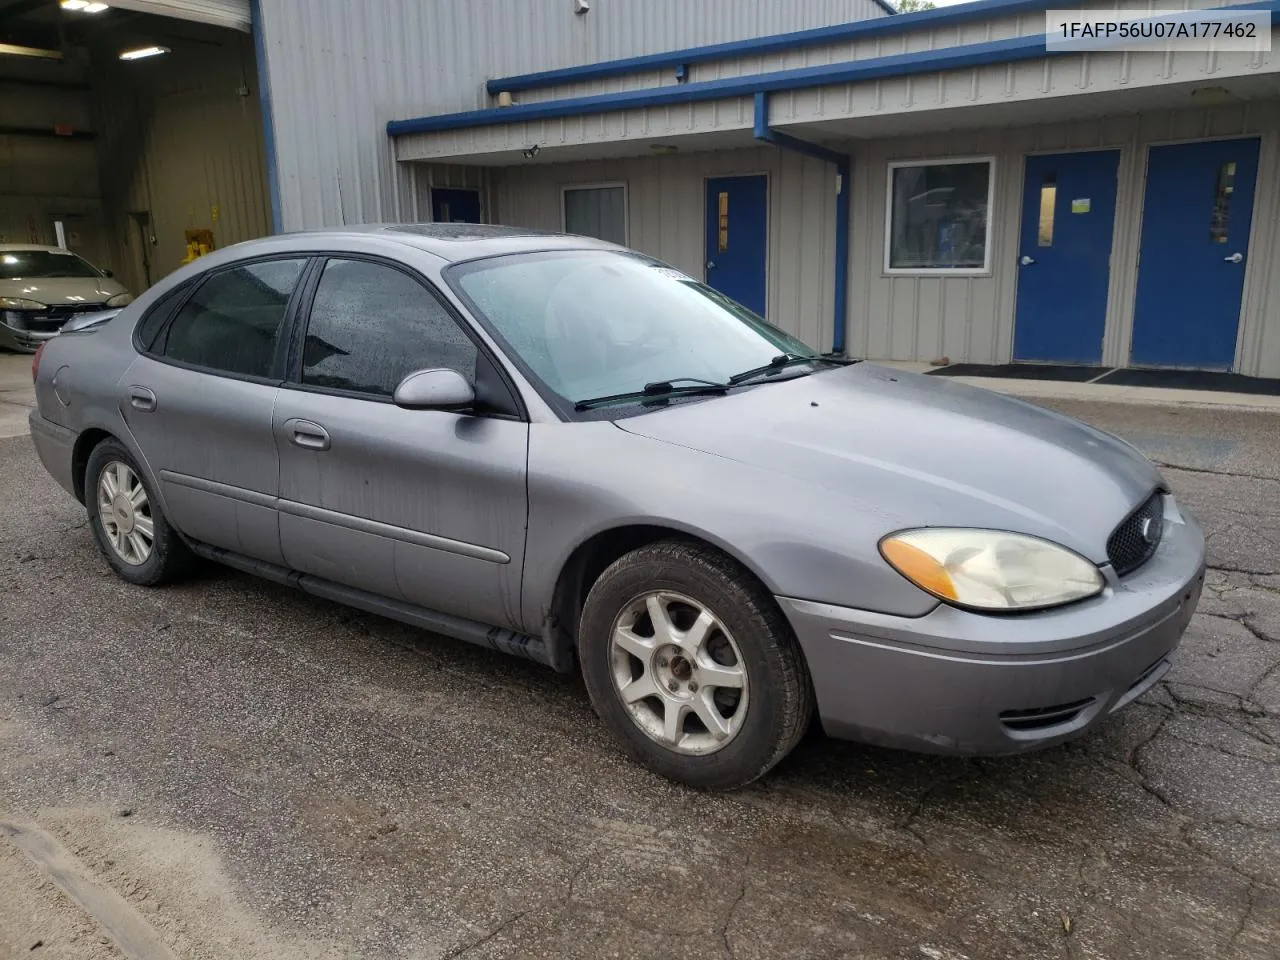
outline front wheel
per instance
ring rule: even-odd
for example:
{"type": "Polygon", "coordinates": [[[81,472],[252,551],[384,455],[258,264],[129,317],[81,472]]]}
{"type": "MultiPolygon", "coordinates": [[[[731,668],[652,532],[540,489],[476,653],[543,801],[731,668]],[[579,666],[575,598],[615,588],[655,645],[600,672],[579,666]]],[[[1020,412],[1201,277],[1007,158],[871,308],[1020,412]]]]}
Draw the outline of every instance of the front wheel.
{"type": "Polygon", "coordinates": [[[806,730],[812,711],[812,690],[802,656],[788,624],[767,594],[747,571],[714,549],[694,542],[666,541],[642,547],[612,563],[594,584],[586,600],[580,625],[580,649],[584,676],[594,708],[628,754],[657,774],[698,787],[734,788],[756,780],[788,754],[806,730]]]}

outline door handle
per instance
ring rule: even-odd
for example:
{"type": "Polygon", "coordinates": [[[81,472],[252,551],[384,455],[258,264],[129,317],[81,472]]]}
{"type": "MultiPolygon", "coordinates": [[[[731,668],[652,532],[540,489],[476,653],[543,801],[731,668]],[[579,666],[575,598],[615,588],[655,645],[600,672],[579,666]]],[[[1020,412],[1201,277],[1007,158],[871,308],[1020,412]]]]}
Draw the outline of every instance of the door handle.
{"type": "Polygon", "coordinates": [[[143,386],[133,385],[128,390],[130,406],[142,412],[154,412],[157,407],[157,400],[153,391],[143,386]]]}
{"type": "Polygon", "coordinates": [[[709,270],[715,269],[716,265],[714,261],[708,260],[706,263],[706,269],[709,270]]]}
{"type": "Polygon", "coordinates": [[[310,421],[295,418],[286,421],[285,427],[291,441],[295,445],[307,449],[323,451],[329,449],[331,444],[330,434],[320,425],[310,421]]]}
{"type": "Polygon", "coordinates": [[[1242,262],[1244,258],[1242,253],[1236,252],[1229,256],[1225,257],[1223,261],[1238,264],[1242,262]]]}
{"type": "Polygon", "coordinates": [[[1025,266],[1034,264],[1036,262],[1035,259],[1027,255],[1022,255],[1019,261],[1020,265],[1025,266]]]}

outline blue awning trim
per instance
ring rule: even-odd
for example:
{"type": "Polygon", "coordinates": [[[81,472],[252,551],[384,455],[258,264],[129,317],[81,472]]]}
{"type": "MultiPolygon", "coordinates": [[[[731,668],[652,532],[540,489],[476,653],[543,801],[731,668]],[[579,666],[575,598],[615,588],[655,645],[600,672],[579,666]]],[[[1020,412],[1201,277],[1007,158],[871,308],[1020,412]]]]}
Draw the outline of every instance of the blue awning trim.
{"type": "Polygon", "coordinates": [[[929,29],[996,17],[1052,9],[1062,0],[975,0],[955,6],[902,15],[886,4],[881,4],[892,16],[703,46],[488,80],[485,87],[490,95],[601,79],[689,64],[760,55],[826,44],[891,35],[921,28],[929,29]]]}
{"type": "MultiPolygon", "coordinates": [[[[882,57],[715,80],[485,109],[388,122],[387,131],[390,136],[472,128],[714,100],[785,90],[794,90],[1074,54],[1080,51],[1059,48],[1047,49],[1044,33],[1021,37],[893,55],[882,57]]],[[[1280,0],[1266,1],[1216,8],[1214,12],[1260,10],[1270,11],[1273,25],[1280,21],[1280,0]]]]}

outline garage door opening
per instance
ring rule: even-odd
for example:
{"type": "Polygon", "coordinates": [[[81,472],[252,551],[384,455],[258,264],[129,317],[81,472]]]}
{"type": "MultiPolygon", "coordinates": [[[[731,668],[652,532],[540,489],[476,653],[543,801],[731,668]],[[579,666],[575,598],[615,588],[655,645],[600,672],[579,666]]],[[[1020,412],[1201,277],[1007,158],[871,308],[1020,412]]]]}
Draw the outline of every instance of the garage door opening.
{"type": "Polygon", "coordinates": [[[266,173],[264,131],[247,0],[126,0],[108,4],[63,0],[0,0],[0,243],[61,244],[109,271],[135,295],[194,257],[271,231],[271,205],[266,173]]]}

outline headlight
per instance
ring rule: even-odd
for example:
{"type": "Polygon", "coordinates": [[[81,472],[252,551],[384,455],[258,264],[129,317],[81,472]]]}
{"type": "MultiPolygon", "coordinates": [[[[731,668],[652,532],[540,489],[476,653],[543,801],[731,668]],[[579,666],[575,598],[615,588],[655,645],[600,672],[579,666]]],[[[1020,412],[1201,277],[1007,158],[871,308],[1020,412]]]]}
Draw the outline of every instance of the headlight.
{"type": "Polygon", "coordinates": [[[38,311],[42,311],[46,309],[46,304],[23,298],[9,297],[0,297],[0,309],[7,310],[38,311]]]}
{"type": "Polygon", "coordinates": [[[131,303],[134,299],[130,293],[126,292],[116,295],[110,298],[105,302],[105,306],[114,308],[117,307],[123,307],[131,303]]]}
{"type": "Polygon", "coordinates": [[[880,552],[893,568],[922,589],[953,605],[981,610],[1024,611],[1060,605],[1098,594],[1105,584],[1097,566],[1064,547],[1033,537],[1014,533],[977,529],[927,528],[896,533],[880,541],[880,552]]]}

